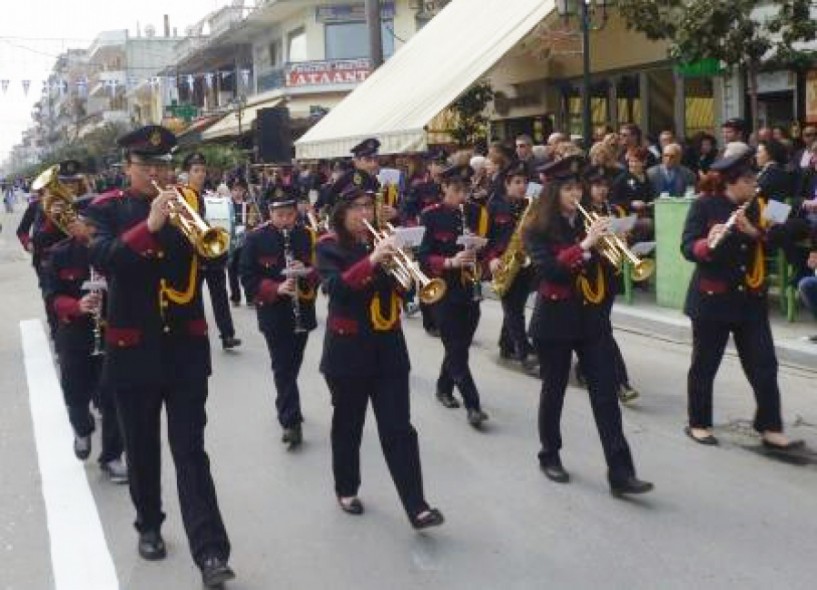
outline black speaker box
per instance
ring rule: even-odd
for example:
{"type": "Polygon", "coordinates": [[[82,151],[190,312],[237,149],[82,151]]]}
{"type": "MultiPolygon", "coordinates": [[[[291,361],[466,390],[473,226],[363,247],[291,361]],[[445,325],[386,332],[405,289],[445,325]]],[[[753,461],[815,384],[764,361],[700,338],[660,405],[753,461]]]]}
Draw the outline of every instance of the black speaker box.
{"type": "Polygon", "coordinates": [[[258,150],[258,159],[264,163],[289,163],[294,156],[293,141],[288,108],[284,107],[259,109],[256,121],[256,143],[258,150]]]}

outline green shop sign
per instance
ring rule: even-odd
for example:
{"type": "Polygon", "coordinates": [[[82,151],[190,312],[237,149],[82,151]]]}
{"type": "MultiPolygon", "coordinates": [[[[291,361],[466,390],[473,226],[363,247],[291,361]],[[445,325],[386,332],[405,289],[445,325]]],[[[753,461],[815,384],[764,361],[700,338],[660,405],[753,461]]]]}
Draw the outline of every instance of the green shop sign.
{"type": "Polygon", "coordinates": [[[723,72],[719,60],[712,58],[708,58],[697,61],[678,65],[677,68],[681,76],[686,77],[711,77],[721,75],[723,72]]]}

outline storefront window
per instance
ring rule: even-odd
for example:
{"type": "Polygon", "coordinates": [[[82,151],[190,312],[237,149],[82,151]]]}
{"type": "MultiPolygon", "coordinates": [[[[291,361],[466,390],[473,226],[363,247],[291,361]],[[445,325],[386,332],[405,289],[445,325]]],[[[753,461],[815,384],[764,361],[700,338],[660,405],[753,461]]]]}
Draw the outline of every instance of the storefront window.
{"type": "Polygon", "coordinates": [[[305,61],[308,59],[307,54],[307,42],[305,28],[299,28],[289,33],[288,38],[288,61],[291,63],[305,61]]]}
{"type": "MultiPolygon", "coordinates": [[[[325,28],[326,60],[343,59],[353,59],[369,56],[368,33],[366,22],[339,22],[337,23],[326,23],[325,28]]],[[[393,26],[391,21],[383,21],[381,28],[384,58],[389,58],[394,52],[394,43],[393,26]]]]}
{"type": "Polygon", "coordinates": [[[685,137],[691,137],[702,132],[713,133],[715,125],[713,78],[688,78],[684,80],[685,88],[685,110],[686,114],[685,127],[685,137]]]}

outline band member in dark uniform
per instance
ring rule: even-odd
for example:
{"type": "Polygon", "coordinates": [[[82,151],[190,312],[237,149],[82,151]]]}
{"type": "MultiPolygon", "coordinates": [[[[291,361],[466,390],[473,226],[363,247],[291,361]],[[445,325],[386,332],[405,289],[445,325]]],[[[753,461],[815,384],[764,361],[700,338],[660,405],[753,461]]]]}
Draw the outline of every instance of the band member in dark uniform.
{"type": "Polygon", "coordinates": [[[302,442],[300,393],[297,382],[309,333],[316,328],[315,302],[317,274],[314,270],[314,238],[312,233],[297,222],[297,202],[291,190],[278,187],[270,202],[270,220],[248,234],[242,255],[240,268],[242,283],[249,298],[255,302],[259,329],[265,337],[270,356],[277,395],[275,401],[279,422],[283,429],[282,441],[292,447],[302,442]],[[284,275],[285,271],[310,269],[312,273],[299,277],[284,275]]]}
{"type": "MultiPolygon", "coordinates": [[[[228,298],[226,268],[227,257],[219,260],[211,261],[202,261],[202,273],[207,285],[210,296],[213,312],[222,343],[222,348],[226,350],[241,346],[241,340],[235,337],[235,331],[228,298]]],[[[206,218],[206,211],[203,192],[207,174],[207,165],[206,158],[201,153],[195,152],[188,155],[183,162],[183,169],[188,173],[188,187],[194,191],[199,198],[199,204],[202,217],[206,218]]]]}
{"type": "Polygon", "coordinates": [[[713,446],[719,442],[712,433],[713,417],[713,384],[730,334],[732,334],[742,365],[754,392],[757,404],[753,427],[761,434],[764,446],[784,451],[802,445],[802,441],[792,441],[784,435],[777,375],[778,366],[768,316],[767,288],[765,278],[765,243],[774,236],[763,223],[756,193],[756,179],[751,163],[754,153],[750,150],[742,154],[717,161],[709,169],[719,173],[726,189],[696,200],[689,211],[682,237],[681,251],[685,257],[696,265],[685,302],[685,312],[692,320],[693,342],[692,358],[688,376],[688,406],[689,422],[685,431],[694,441],[713,446]]]}
{"type": "MultiPolygon", "coordinates": [[[[60,380],[68,415],[74,434],[74,454],[83,462],[91,454],[91,436],[95,428],[95,422],[90,410],[92,399],[96,398],[102,417],[102,447],[98,462],[103,471],[113,483],[127,483],[127,468],[122,460],[123,446],[112,391],[102,386],[100,380],[102,365],[102,316],[104,290],[84,291],[84,283],[93,278],[89,260],[88,244],[90,237],[90,227],[79,217],[65,228],[70,236],[52,248],[44,286],[46,297],[58,320],[55,342],[55,348],[60,358],[60,380]]],[[[80,216],[92,197],[85,197],[71,205],[80,216]]]]}
{"type": "Polygon", "coordinates": [[[182,197],[194,211],[199,203],[192,191],[156,190],[167,185],[170,165],[169,154],[176,143],[175,135],[161,126],[147,126],[121,137],[118,144],[127,151],[125,169],[131,188],[101,195],[88,210],[96,229],[91,242],[91,263],[107,277],[109,301],[104,378],[106,385],[114,388],[127,451],[131,497],[136,509],[139,553],[146,560],[164,559],[167,550],[159,530],[164,519],[161,498],[161,454],[160,417],[163,404],[166,410],[168,439],[175,465],[180,506],[191,553],[206,586],[215,587],[235,576],[227,564],[231,547],[221,518],[204,442],[209,377],[211,370],[210,347],[202,300],[198,254],[182,231],[170,222],[171,210],[182,197]]]}
{"type": "Polygon", "coordinates": [[[466,201],[473,171],[469,166],[452,166],[441,174],[443,195],[442,203],[426,208],[421,217],[421,223],[426,229],[419,251],[419,259],[430,275],[444,278],[447,288],[444,297],[431,307],[440,333],[445,352],[437,384],[437,398],[446,408],[459,408],[459,403],[453,396],[454,387],[458,387],[466,408],[469,424],[478,428],[488,417],[481,407],[479,394],[468,364],[469,350],[480,319],[481,281],[482,269],[476,250],[458,244],[458,237],[477,233],[469,223],[474,217],[466,214],[466,201]]]}
{"type": "Polygon", "coordinates": [[[637,479],[629,447],[623,433],[615,382],[608,298],[614,297],[610,279],[612,269],[597,251],[598,242],[608,230],[609,218],[598,218],[586,232],[584,220],[577,207],[582,197],[581,157],[572,156],[546,166],[543,171],[547,180],[545,192],[535,203],[535,208],[524,229],[525,245],[536,272],[537,300],[529,331],[539,355],[542,383],[538,420],[541,449],[539,453],[540,466],[549,479],[561,483],[569,482],[569,474],[563,467],[560,454],[562,446],[560,422],[573,352],[577,354],[585,372],[591,404],[607,462],[610,488],[614,495],[645,493],[651,490],[654,485],[637,479]]]}
{"type": "Polygon", "coordinates": [[[393,240],[387,237],[373,247],[371,235],[363,221],[372,223],[374,216],[373,194],[377,190],[374,179],[359,171],[342,193],[332,215],[333,232],[323,237],[317,247],[318,270],[329,298],[323,354],[320,367],[329,387],[334,408],[331,434],[335,490],[341,509],[352,514],[362,514],[364,509],[358,495],[360,484],[360,446],[367,405],[371,398],[384,455],[404,508],[412,525],[417,529],[440,525],[444,519],[439,511],[429,507],[424,496],[417,434],[410,421],[409,384],[410,360],[400,321],[401,295],[396,283],[382,267],[393,254],[393,240]]]}
{"type": "MultiPolygon", "coordinates": [[[[528,179],[528,169],[523,163],[515,162],[503,171],[504,185],[504,194],[496,192],[491,196],[488,205],[490,227],[485,255],[491,274],[495,275],[503,269],[502,257],[505,253],[528,205],[526,194],[528,179]]],[[[503,318],[499,344],[501,357],[515,360],[528,370],[533,369],[535,362],[528,356],[533,352],[533,348],[527,338],[525,328],[525,307],[530,293],[534,270],[528,266],[520,269],[507,291],[501,299],[503,318]]]]}
{"type": "MultiPolygon", "coordinates": [[[[240,281],[239,264],[246,234],[252,228],[250,216],[253,210],[253,204],[249,201],[248,184],[242,177],[233,180],[230,187],[231,197],[233,235],[230,241],[230,250],[227,263],[227,271],[231,303],[235,306],[240,306],[242,298],[242,291],[240,281]]],[[[253,302],[244,293],[248,305],[253,302]]],[[[258,224],[263,220],[257,219],[258,224]]]]}

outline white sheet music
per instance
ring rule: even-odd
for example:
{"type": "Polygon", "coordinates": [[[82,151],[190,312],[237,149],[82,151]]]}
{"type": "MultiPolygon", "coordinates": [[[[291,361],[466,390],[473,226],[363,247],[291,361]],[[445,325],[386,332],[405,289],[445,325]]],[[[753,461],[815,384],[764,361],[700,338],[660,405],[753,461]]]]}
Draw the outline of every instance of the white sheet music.
{"type": "Polygon", "coordinates": [[[632,231],[635,225],[637,217],[636,215],[630,215],[630,216],[619,218],[611,218],[610,223],[610,232],[619,235],[632,231]]]}
{"type": "Polygon", "coordinates": [[[381,168],[377,176],[379,181],[382,186],[390,185],[397,186],[401,186],[402,173],[399,169],[381,168]]]}
{"type": "Polygon", "coordinates": [[[426,230],[425,226],[418,226],[414,227],[397,227],[394,232],[395,244],[398,248],[414,248],[419,246],[423,239],[426,230]]]}
{"type": "Polygon", "coordinates": [[[462,235],[458,237],[458,238],[456,243],[465,247],[465,249],[470,249],[479,250],[483,248],[488,242],[487,238],[471,235],[462,235]]]}
{"type": "Polygon", "coordinates": [[[792,208],[790,205],[774,200],[769,200],[764,210],[763,215],[766,220],[778,224],[784,223],[788,218],[792,208]]]}
{"type": "Polygon", "coordinates": [[[630,249],[634,255],[641,257],[646,256],[652,253],[655,249],[656,245],[656,241],[648,241],[646,242],[640,242],[633,245],[630,249]]]}
{"type": "Polygon", "coordinates": [[[529,182],[527,186],[526,193],[526,197],[534,198],[539,198],[543,189],[543,185],[535,182],[529,182]]]}

